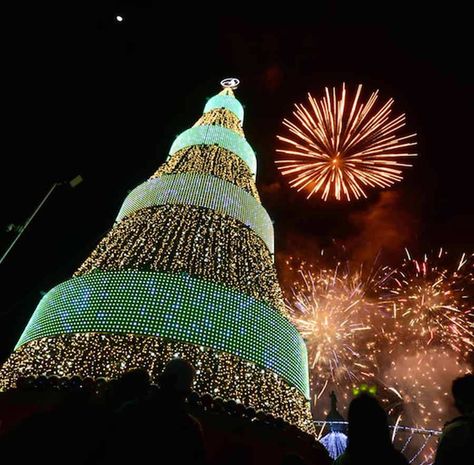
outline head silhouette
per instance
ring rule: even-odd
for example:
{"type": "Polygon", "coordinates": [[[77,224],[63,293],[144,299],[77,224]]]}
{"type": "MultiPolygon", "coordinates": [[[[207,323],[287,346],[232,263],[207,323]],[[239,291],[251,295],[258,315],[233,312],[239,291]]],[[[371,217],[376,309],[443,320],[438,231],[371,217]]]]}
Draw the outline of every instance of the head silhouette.
{"type": "Polygon", "coordinates": [[[380,455],[393,450],[388,426],[387,415],[374,396],[364,393],[353,399],[349,407],[348,416],[348,452],[357,456],[362,455],[366,455],[371,451],[376,455],[380,455]]]}
{"type": "Polygon", "coordinates": [[[150,380],[148,372],[144,369],[135,369],[125,373],[119,378],[118,378],[115,386],[118,396],[122,401],[126,401],[138,398],[143,397],[147,394],[150,384],[150,380]]]}
{"type": "Polygon", "coordinates": [[[455,401],[456,407],[462,415],[474,414],[474,374],[467,374],[463,376],[455,379],[452,384],[452,394],[455,401]]]}
{"type": "Polygon", "coordinates": [[[177,394],[186,395],[191,391],[192,386],[195,374],[195,369],[191,363],[182,359],[177,358],[172,360],[166,365],[164,370],[159,379],[159,384],[161,388],[168,391],[172,391],[177,394]]]}

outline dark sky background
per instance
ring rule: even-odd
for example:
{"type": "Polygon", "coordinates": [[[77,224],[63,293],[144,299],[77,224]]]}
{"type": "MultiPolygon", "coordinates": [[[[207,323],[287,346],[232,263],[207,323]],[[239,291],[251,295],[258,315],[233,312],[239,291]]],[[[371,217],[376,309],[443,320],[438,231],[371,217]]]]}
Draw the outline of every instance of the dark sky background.
{"type": "Polygon", "coordinates": [[[8,41],[4,43],[3,69],[4,85],[4,144],[1,187],[3,202],[0,242],[3,251],[14,236],[4,231],[9,223],[22,224],[54,182],[68,180],[81,173],[85,181],[75,189],[64,186],[58,188],[1,266],[2,298],[0,310],[0,360],[10,352],[43,292],[69,277],[111,225],[127,192],[146,179],[163,162],[175,137],[194,123],[201,114],[207,98],[218,92],[220,79],[234,75],[243,82],[236,95],[245,106],[245,135],[255,150],[259,162],[257,181],[264,204],[275,221],[277,258],[280,264],[288,254],[310,255],[334,242],[345,244],[352,258],[369,261],[380,248],[387,263],[398,260],[405,245],[418,252],[444,246],[456,256],[463,251],[471,251],[474,222],[472,207],[472,76],[468,69],[472,61],[467,12],[451,6],[424,8],[386,2],[384,11],[357,2],[352,6],[322,1],[312,11],[291,2],[264,14],[252,9],[218,7],[204,14],[201,3],[195,11],[180,4],[165,13],[157,2],[98,2],[93,6],[71,0],[59,9],[42,5],[34,10],[7,11],[4,18],[8,41]],[[320,96],[325,86],[339,86],[343,81],[352,89],[361,82],[367,92],[378,89],[384,99],[394,97],[396,114],[406,112],[408,130],[418,132],[418,157],[402,183],[385,192],[372,191],[367,200],[348,203],[323,202],[288,189],[274,165],[277,133],[281,132],[281,120],[291,114],[293,102],[303,102],[308,91],[320,96]],[[122,24],[114,20],[117,13],[124,17],[122,24]]]}

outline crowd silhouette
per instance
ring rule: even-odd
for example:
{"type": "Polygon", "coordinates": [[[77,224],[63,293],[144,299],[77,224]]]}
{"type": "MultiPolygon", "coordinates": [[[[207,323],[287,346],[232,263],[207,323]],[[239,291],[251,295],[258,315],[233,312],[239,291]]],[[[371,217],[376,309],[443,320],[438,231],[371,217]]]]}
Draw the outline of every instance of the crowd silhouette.
{"type": "Polygon", "coordinates": [[[206,394],[200,395],[191,390],[195,371],[191,364],[181,359],[173,359],[166,366],[156,384],[152,384],[147,371],[139,369],[131,371],[114,380],[49,377],[21,378],[16,389],[0,395],[0,464],[29,464],[42,460],[49,465],[64,464],[84,465],[137,464],[145,463],[158,464],[249,465],[267,463],[315,463],[323,465],[331,463],[325,450],[312,436],[280,419],[235,402],[206,394]],[[201,421],[206,423],[204,432],[201,421]],[[300,452],[306,459],[299,458],[300,452]]]}
{"type": "MultiPolygon", "coordinates": [[[[40,398],[41,408],[33,408],[29,412],[27,397],[21,398],[18,403],[23,409],[9,408],[18,416],[11,422],[1,407],[9,404],[0,402],[0,465],[44,462],[49,465],[62,464],[84,465],[143,464],[232,465],[274,464],[279,465],[329,465],[332,461],[326,451],[313,437],[282,421],[243,405],[206,395],[200,396],[192,390],[195,371],[191,364],[181,359],[173,359],[166,366],[156,384],[152,384],[147,371],[139,369],[131,371],[113,381],[72,378],[44,377],[21,379],[13,395],[33,393],[40,398]],[[205,429],[197,418],[206,418],[205,429]]],[[[348,415],[348,445],[344,453],[335,460],[334,465],[406,465],[409,461],[392,446],[386,414],[374,396],[364,393],[351,400],[348,415]]],[[[452,390],[455,403],[461,415],[446,425],[437,451],[435,465],[461,464],[472,461],[474,396],[474,375],[467,375],[454,381],[452,390]]],[[[10,405],[19,399],[11,396],[10,405]]]]}

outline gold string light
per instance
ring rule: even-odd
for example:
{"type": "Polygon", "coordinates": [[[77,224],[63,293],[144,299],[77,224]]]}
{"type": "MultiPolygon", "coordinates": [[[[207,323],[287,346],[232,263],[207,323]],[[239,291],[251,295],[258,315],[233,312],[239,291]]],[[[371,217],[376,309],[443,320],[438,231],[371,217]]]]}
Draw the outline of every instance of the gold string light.
{"type": "Polygon", "coordinates": [[[151,178],[155,178],[166,174],[186,172],[208,173],[232,183],[250,193],[260,202],[259,195],[251,173],[245,162],[239,157],[228,150],[217,145],[197,146],[188,147],[178,151],[155,172],[151,178]]]}
{"type": "Polygon", "coordinates": [[[113,379],[130,370],[137,368],[145,368],[149,373],[154,383],[169,360],[179,357],[188,360],[196,369],[196,376],[193,389],[200,394],[208,393],[215,397],[230,399],[281,418],[308,433],[314,433],[309,407],[309,402],[298,389],[291,387],[272,371],[264,369],[250,362],[244,361],[236,356],[195,345],[165,340],[154,337],[125,334],[76,333],[76,334],[37,339],[22,346],[12,354],[0,370],[0,391],[14,388],[19,377],[50,375],[69,377],[77,375],[84,377],[113,379]]]}
{"type": "Polygon", "coordinates": [[[272,258],[265,244],[257,234],[237,220],[209,209],[186,205],[164,205],[166,206],[144,208],[132,214],[120,222],[110,231],[76,272],[76,276],[98,269],[105,271],[132,269],[177,272],[185,272],[191,275],[218,282],[239,290],[257,299],[265,301],[278,310],[286,317],[287,313],[272,258]]]}
{"type": "Polygon", "coordinates": [[[214,109],[203,114],[203,115],[193,126],[210,125],[216,125],[225,127],[234,131],[240,135],[244,137],[244,133],[240,121],[236,115],[232,112],[227,109],[223,108],[217,108],[219,109],[214,109]]]}
{"type": "Polygon", "coordinates": [[[164,175],[144,182],[131,191],[124,201],[115,222],[120,221],[134,212],[150,206],[175,205],[193,205],[209,209],[236,219],[254,231],[265,243],[272,255],[274,251],[274,230],[272,221],[266,210],[251,194],[229,182],[208,174],[190,172],[164,175]]]}

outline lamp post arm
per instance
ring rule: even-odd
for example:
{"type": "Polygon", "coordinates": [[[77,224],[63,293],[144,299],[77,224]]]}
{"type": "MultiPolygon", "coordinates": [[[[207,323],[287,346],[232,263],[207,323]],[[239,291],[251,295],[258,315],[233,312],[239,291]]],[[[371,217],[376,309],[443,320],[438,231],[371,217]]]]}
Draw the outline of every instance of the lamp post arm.
{"type": "Polygon", "coordinates": [[[17,235],[0,259],[0,264],[2,263],[23,233],[32,220],[52,193],[56,187],[62,184],[55,182],[42,200],[39,204],[34,211],[26,221],[25,223],[20,229],[17,235]]]}

